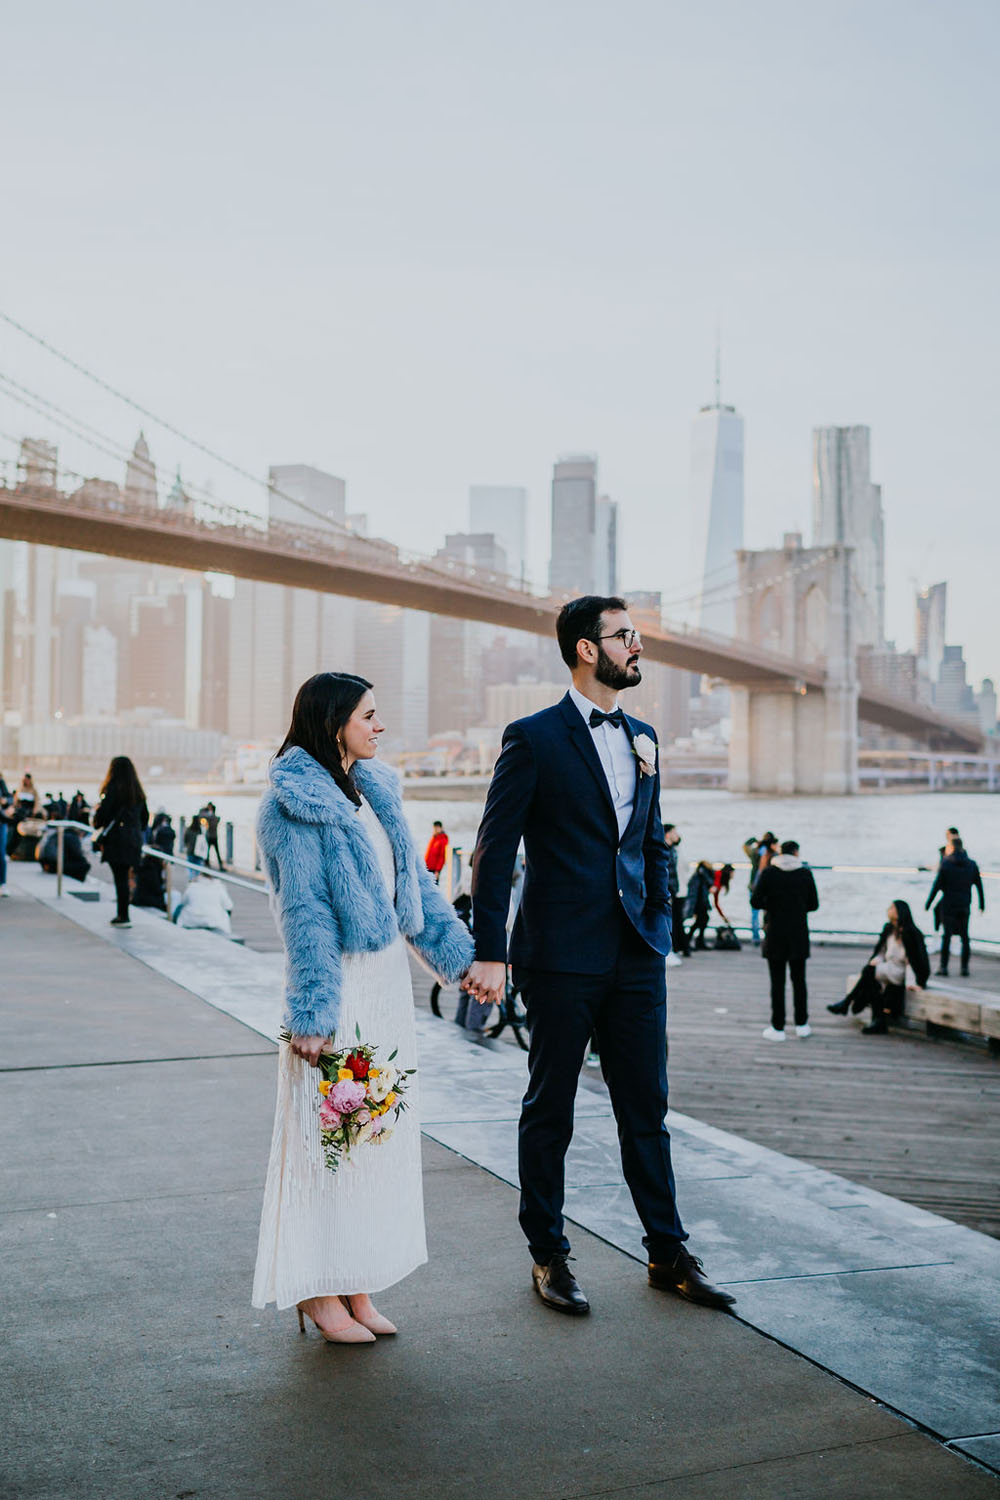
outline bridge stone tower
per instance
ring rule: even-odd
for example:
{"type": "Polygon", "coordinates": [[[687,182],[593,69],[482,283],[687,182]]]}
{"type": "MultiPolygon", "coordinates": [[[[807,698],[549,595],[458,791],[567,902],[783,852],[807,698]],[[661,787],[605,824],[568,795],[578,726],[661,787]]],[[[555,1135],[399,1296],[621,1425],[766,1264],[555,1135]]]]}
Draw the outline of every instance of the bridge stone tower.
{"type": "Polygon", "coordinates": [[[851,605],[851,549],[838,544],[804,549],[799,533],[788,533],[781,549],[738,552],[740,591],[737,604],[737,635],[740,640],[811,664],[824,663],[827,679],[823,691],[790,684],[786,688],[733,685],[729,786],[733,792],[782,794],[848,794],[857,791],[858,701],[854,615],[851,605]]]}

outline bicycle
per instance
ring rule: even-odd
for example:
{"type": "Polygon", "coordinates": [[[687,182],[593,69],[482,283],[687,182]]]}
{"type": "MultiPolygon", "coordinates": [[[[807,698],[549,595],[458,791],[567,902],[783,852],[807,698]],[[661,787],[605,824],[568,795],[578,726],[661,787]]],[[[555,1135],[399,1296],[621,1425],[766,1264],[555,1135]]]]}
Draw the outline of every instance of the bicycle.
{"type": "MultiPolygon", "coordinates": [[[[484,1028],[484,1034],[492,1038],[498,1038],[506,1027],[510,1027],[520,1049],[527,1051],[530,1044],[526,1012],[508,968],[504,998],[496,1009],[496,1019],[484,1028]]],[[[430,1008],[437,1018],[443,1018],[441,1007],[442,984],[436,981],[430,991],[430,1008]]]]}

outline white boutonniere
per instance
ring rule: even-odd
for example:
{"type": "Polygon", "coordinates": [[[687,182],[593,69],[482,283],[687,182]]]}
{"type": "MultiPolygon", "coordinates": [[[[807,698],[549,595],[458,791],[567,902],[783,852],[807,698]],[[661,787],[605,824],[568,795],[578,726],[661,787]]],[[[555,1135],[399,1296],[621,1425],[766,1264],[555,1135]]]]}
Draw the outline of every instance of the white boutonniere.
{"type": "Polygon", "coordinates": [[[645,734],[640,734],[632,741],[632,748],[638,760],[641,774],[651,776],[655,773],[656,763],[656,745],[652,738],[645,734]]]}

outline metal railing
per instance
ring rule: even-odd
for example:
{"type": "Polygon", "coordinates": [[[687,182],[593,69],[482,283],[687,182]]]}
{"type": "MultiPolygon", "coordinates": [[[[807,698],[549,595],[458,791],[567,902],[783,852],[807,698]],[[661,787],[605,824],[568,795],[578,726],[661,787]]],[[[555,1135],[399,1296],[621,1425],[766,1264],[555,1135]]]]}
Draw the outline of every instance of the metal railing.
{"type": "MultiPolygon", "coordinates": [[[[149,844],[144,844],[142,853],[163,861],[166,867],[166,891],[168,914],[172,893],[171,868],[177,866],[199,875],[211,874],[212,878],[267,896],[266,884],[222,871],[210,871],[205,864],[169,854],[149,844]]],[[[49,821],[46,826],[57,830],[56,868],[57,888],[57,899],[63,895],[65,829],[70,828],[92,838],[96,830],[89,825],[66,819],[49,821]]]]}

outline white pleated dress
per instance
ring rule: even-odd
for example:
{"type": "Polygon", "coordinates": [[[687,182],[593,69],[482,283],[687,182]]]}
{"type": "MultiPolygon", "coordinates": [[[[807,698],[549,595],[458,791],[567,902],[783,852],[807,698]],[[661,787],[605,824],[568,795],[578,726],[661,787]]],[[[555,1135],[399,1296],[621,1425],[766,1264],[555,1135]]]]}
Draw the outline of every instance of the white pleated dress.
{"type": "MultiPolygon", "coordinates": [[[[281,1044],[276,1113],[265,1189],[252,1300],[256,1308],[275,1302],[280,1310],[315,1296],[380,1291],[398,1282],[427,1260],[424,1222],[416,1075],[409,1080],[408,1109],[398,1115],[394,1132],[386,1144],[361,1146],[332,1173],[324,1162],[318,1123],[319,1073],[281,1044]]],[[[390,946],[376,953],[346,954],[342,961],[342,989],[337,1044],[347,1046],[354,1042],[357,1023],[364,1043],[376,1046],[383,1061],[398,1047],[394,1065],[403,1070],[417,1065],[412,989],[406,944],[399,932],[390,946]]],[[[366,801],[357,813],[373,847],[390,898],[395,890],[394,859],[389,839],[366,801]]]]}

